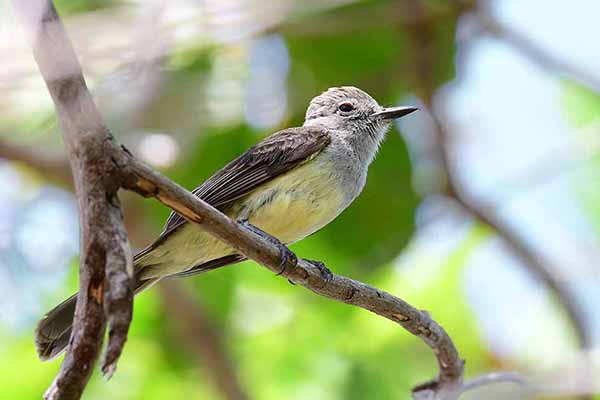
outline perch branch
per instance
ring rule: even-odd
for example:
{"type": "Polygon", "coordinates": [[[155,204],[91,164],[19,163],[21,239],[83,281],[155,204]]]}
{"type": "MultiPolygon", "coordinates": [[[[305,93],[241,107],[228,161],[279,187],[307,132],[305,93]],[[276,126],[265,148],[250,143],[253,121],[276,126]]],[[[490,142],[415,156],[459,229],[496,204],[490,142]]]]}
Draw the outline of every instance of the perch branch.
{"type": "Polygon", "coordinates": [[[422,339],[435,353],[440,371],[436,380],[426,386],[428,388],[435,387],[436,393],[444,394],[445,398],[451,399],[459,392],[462,385],[463,362],[449,336],[427,313],[416,309],[402,300],[390,294],[360,282],[334,274],[330,277],[324,277],[319,268],[311,262],[301,259],[283,258],[278,247],[255,233],[243,227],[180,186],[161,175],[131,156],[127,164],[129,171],[137,178],[133,181],[128,181],[126,187],[143,195],[154,197],[193,223],[197,224],[216,237],[246,256],[276,273],[281,271],[283,261],[286,269],[281,275],[291,281],[327,298],[366,309],[397,323],[413,334],[422,339]]]}

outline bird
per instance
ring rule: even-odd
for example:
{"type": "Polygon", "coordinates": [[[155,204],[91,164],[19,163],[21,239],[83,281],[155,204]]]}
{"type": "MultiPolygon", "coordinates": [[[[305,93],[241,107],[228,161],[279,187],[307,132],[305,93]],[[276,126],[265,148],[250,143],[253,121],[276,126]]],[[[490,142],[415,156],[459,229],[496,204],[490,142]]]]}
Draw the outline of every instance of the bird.
{"type": "MultiPolygon", "coordinates": [[[[394,119],[408,115],[419,108],[409,106],[384,108],[366,92],[353,86],[331,87],[311,100],[302,126],[284,129],[265,138],[216,172],[193,191],[196,196],[256,233],[275,240],[286,251],[285,246],[296,242],[318,231],[336,218],[358,197],[365,185],[369,168],[394,119]]],[[[133,257],[134,271],[134,293],[138,294],[164,277],[187,277],[246,260],[246,258],[227,245],[173,211],[168,218],[162,232],[154,242],[133,257]]],[[[35,333],[35,343],[39,358],[44,361],[55,358],[68,347],[77,299],[75,294],[48,312],[38,324],[35,333]]]]}

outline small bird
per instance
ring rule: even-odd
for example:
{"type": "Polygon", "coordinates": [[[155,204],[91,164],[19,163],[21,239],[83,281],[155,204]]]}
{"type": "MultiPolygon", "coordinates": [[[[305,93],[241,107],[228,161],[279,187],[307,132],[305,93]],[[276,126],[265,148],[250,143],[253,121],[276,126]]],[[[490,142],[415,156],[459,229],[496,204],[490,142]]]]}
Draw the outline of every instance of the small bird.
{"type": "MultiPolygon", "coordinates": [[[[258,234],[267,234],[276,239],[282,246],[296,242],[318,231],[332,221],[353,202],[365,185],[368,169],[393,120],[417,111],[416,107],[399,107],[383,108],[370,95],[355,87],[333,87],[311,100],[303,126],[281,130],[264,139],[218,171],[192,192],[201,199],[258,234]]],[[[158,240],[134,256],[134,289],[136,294],[165,277],[189,276],[246,260],[244,256],[176,213],[171,213],[158,240]]],[[[69,344],[77,296],[73,295],[48,313],[39,323],[35,335],[36,349],[41,360],[49,360],[60,354],[69,344]]]]}

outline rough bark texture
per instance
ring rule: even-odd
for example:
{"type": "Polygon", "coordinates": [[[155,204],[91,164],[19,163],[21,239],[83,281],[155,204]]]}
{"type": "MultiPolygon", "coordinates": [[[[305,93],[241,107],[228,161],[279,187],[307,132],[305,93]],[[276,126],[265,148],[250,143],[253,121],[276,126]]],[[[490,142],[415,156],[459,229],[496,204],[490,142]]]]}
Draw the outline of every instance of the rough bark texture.
{"type": "Polygon", "coordinates": [[[70,346],[59,373],[46,394],[46,399],[76,399],[80,397],[95,365],[104,335],[107,315],[109,327],[109,340],[102,369],[109,377],[113,370],[126,338],[132,312],[132,293],[128,268],[132,263],[117,192],[122,178],[121,170],[117,159],[120,153],[96,108],[83,77],[80,66],[52,2],[48,1],[15,1],[12,3],[30,35],[34,56],[56,108],[73,175],[80,216],[80,288],[70,346]]]}

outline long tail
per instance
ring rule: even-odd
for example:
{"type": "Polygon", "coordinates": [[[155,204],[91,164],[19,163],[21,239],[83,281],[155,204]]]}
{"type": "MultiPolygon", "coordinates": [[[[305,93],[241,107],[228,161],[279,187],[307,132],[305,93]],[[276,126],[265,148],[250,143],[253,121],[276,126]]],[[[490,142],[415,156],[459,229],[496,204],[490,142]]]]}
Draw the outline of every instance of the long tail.
{"type": "MultiPolygon", "coordinates": [[[[44,361],[53,359],[59,355],[65,350],[69,343],[77,300],[77,293],[75,293],[46,314],[43,319],[39,321],[35,333],[35,345],[39,358],[44,361]]],[[[139,293],[150,286],[158,280],[158,278],[142,281],[136,284],[135,294],[139,293]]]]}
{"type": "MultiPolygon", "coordinates": [[[[35,344],[40,359],[44,361],[52,359],[56,357],[64,351],[69,344],[77,299],[77,294],[74,294],[50,311],[44,317],[38,324],[35,333],[35,344]]],[[[173,277],[185,277],[201,273],[243,261],[245,257],[238,255],[230,255],[204,263],[188,270],[177,274],[171,275],[173,277]]],[[[148,288],[162,278],[152,278],[145,280],[136,279],[134,293],[137,294],[148,288]]],[[[143,269],[139,269],[137,276],[141,275],[143,269]]]]}

